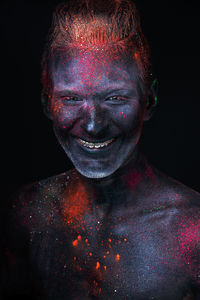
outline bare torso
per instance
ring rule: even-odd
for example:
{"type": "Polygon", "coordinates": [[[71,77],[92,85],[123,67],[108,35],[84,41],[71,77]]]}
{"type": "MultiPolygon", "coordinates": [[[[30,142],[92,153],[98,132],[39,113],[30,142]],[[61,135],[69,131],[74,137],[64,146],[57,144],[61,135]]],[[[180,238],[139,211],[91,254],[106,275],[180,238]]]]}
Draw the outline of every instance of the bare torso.
{"type": "Polygon", "coordinates": [[[183,194],[191,194],[193,200],[187,202],[187,197],[181,195],[178,191],[180,187],[170,183],[159,194],[158,185],[156,193],[153,189],[143,192],[147,195],[139,203],[137,197],[120,206],[120,210],[110,206],[103,210],[98,206],[90,208],[90,199],[84,186],[79,183],[72,171],[72,175],[63,174],[39,183],[29,188],[20,197],[24,207],[20,209],[20,200],[13,207],[13,215],[17,215],[24,228],[23,232],[19,230],[19,235],[25,234],[28,243],[24,245],[18,245],[26,252],[24,265],[28,265],[31,276],[32,287],[37,295],[41,295],[42,299],[54,299],[58,300],[71,299],[164,299],[179,300],[199,299],[194,284],[198,268],[194,247],[196,236],[190,237],[191,233],[198,230],[198,194],[188,189],[183,194]],[[194,205],[197,212],[195,220],[190,220],[191,211],[194,205]]]}

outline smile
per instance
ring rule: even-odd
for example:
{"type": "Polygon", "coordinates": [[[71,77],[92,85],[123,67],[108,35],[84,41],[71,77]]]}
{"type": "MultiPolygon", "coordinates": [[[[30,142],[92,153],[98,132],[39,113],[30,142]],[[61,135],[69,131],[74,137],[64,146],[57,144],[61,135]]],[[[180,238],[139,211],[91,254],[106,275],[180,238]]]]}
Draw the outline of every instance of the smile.
{"type": "Polygon", "coordinates": [[[104,148],[106,147],[114,141],[114,138],[106,141],[105,142],[97,143],[88,142],[83,140],[79,138],[76,140],[82,145],[87,148],[92,149],[99,149],[104,148]]]}

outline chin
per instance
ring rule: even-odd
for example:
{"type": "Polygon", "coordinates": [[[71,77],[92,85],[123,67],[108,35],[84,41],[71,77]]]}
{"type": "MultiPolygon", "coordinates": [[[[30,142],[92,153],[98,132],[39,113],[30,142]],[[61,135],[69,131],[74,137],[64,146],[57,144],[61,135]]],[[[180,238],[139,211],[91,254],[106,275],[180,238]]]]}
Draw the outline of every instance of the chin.
{"type": "Polygon", "coordinates": [[[98,179],[107,177],[113,174],[116,170],[112,171],[114,170],[108,170],[110,171],[106,170],[105,171],[103,170],[98,171],[96,170],[89,170],[75,167],[78,172],[83,176],[87,178],[94,179],[98,179]]]}
{"type": "Polygon", "coordinates": [[[119,165],[110,165],[109,167],[104,165],[93,165],[91,161],[91,163],[86,165],[82,162],[78,161],[72,157],[69,157],[69,154],[68,156],[71,160],[76,170],[83,176],[87,178],[94,179],[98,179],[107,177],[111,175],[116,172],[116,170],[121,166],[119,165]]]}
{"type": "Polygon", "coordinates": [[[131,157],[128,157],[129,159],[119,159],[109,163],[108,161],[107,164],[98,165],[98,166],[94,164],[92,167],[92,161],[90,164],[86,165],[83,164],[83,162],[77,161],[73,156],[68,154],[69,159],[72,161],[72,162],[76,170],[83,176],[87,178],[94,179],[98,179],[105,178],[114,174],[115,173],[128,162],[130,158],[131,157]]]}

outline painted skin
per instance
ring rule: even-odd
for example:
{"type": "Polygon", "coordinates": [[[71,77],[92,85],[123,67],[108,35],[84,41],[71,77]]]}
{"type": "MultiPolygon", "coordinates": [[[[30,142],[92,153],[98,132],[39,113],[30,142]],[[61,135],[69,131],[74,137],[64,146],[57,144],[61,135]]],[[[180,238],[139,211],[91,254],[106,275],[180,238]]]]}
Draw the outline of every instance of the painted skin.
{"type": "Polygon", "coordinates": [[[54,299],[58,300],[71,299],[155,299],[159,300],[200,299],[199,288],[200,284],[199,211],[200,198],[199,194],[162,174],[149,164],[139,152],[138,145],[144,119],[148,119],[150,113],[146,108],[139,89],[139,77],[134,64],[127,63],[123,57],[111,60],[105,56],[98,56],[94,53],[87,53],[81,57],[55,59],[52,68],[53,83],[54,87],[51,106],[51,117],[56,135],[63,148],[75,166],[74,170],[25,187],[13,201],[7,228],[7,255],[10,267],[10,287],[7,283],[7,289],[13,296],[18,292],[34,295],[32,299],[54,299]],[[107,148],[87,150],[75,139],[77,138],[92,142],[102,142],[113,138],[117,139],[107,148]]]}
{"type": "Polygon", "coordinates": [[[138,72],[135,65],[126,62],[123,58],[118,56],[114,59],[100,52],[91,51],[83,54],[79,53],[73,58],[64,57],[55,59],[52,69],[53,85],[54,87],[52,95],[52,115],[55,133],[60,143],[78,171],[85,177],[94,178],[101,178],[109,176],[135,156],[137,143],[141,134],[143,121],[145,112],[145,106],[142,102],[138,87],[138,72]],[[77,141],[78,137],[87,142],[100,143],[113,139],[115,140],[107,147],[91,150],[82,145],[77,141]]]}

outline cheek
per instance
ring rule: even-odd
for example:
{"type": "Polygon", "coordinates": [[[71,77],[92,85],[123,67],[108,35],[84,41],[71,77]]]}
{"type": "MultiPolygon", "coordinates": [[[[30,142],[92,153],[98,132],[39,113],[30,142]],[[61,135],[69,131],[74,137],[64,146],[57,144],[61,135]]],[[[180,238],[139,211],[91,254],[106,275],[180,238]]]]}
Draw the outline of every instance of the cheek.
{"type": "Polygon", "coordinates": [[[66,129],[70,128],[73,124],[77,116],[76,108],[72,107],[67,107],[62,103],[58,101],[56,102],[54,102],[52,106],[52,111],[54,127],[61,129],[66,129]]]}
{"type": "Polygon", "coordinates": [[[143,121],[143,112],[141,108],[141,106],[137,105],[126,105],[128,106],[124,107],[116,112],[116,111],[112,113],[112,117],[114,121],[115,119],[116,124],[118,124],[123,132],[127,134],[132,133],[141,128],[143,121]]]}

